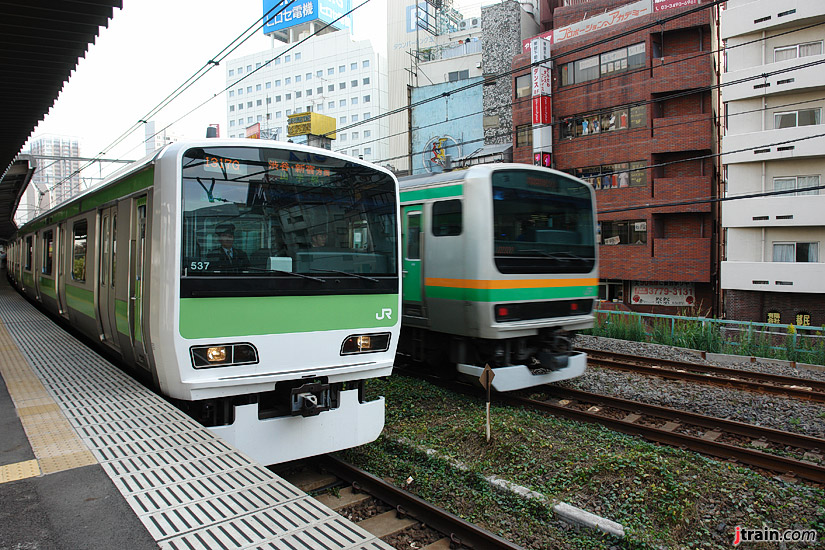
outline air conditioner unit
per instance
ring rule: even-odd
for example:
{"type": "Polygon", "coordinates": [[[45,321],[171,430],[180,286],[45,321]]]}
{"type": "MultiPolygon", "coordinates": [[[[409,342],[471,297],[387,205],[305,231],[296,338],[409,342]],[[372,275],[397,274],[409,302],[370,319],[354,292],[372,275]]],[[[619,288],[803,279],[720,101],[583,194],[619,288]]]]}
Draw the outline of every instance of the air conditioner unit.
{"type": "Polygon", "coordinates": [[[463,31],[468,29],[468,21],[466,20],[460,20],[458,26],[459,30],[463,31]]]}

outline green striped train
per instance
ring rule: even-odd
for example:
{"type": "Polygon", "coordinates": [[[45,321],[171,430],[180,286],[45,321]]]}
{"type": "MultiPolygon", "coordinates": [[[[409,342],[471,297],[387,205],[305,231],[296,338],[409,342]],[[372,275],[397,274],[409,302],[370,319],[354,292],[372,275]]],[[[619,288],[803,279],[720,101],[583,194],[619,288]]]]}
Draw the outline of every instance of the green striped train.
{"type": "Polygon", "coordinates": [[[9,278],[24,294],[79,331],[206,426],[261,463],[270,464],[358,445],[376,439],[384,424],[384,399],[365,400],[364,380],[391,374],[400,327],[398,184],[391,172],[351,157],[291,143],[212,139],[172,144],[120,171],[102,184],[41,215],[19,228],[8,252],[9,278]]]}
{"type": "Polygon", "coordinates": [[[493,388],[499,391],[520,389],[582,375],[586,366],[586,355],[572,350],[571,341],[575,331],[591,327],[598,284],[594,191],[587,183],[558,171],[521,164],[487,164],[464,170],[401,178],[403,306],[402,331],[399,352],[430,365],[448,365],[462,377],[478,379],[487,364],[494,369],[493,388]]]}

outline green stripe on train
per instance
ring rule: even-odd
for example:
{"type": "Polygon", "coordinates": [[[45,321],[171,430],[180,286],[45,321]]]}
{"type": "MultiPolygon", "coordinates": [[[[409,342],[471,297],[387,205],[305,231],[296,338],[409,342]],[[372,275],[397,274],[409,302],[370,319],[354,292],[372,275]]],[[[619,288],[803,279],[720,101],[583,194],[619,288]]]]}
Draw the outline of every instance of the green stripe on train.
{"type": "Polygon", "coordinates": [[[53,299],[57,298],[54,286],[55,282],[53,278],[49,278],[44,276],[39,276],[39,287],[40,293],[44,295],[53,299]]]}
{"type": "Polygon", "coordinates": [[[94,319],[96,315],[94,304],[94,292],[71,285],[66,285],[66,293],[67,307],[94,319]]]}
{"type": "Polygon", "coordinates": [[[582,286],[544,288],[487,289],[461,288],[426,286],[425,291],[427,298],[435,298],[482,302],[505,302],[531,300],[569,299],[573,298],[592,297],[597,295],[597,286],[586,285],[582,286]]]}
{"type": "Polygon", "coordinates": [[[430,199],[439,199],[451,197],[459,197],[463,195],[463,184],[452,185],[400,192],[400,199],[402,203],[413,202],[417,202],[430,199]]]}
{"type": "Polygon", "coordinates": [[[266,334],[277,334],[348,329],[372,329],[393,327],[400,316],[397,294],[374,295],[243,297],[199,298],[180,299],[180,335],[187,339],[238,337],[266,334]],[[386,310],[390,310],[388,319],[386,310]]]}
{"type": "Polygon", "coordinates": [[[122,300],[115,300],[115,315],[117,332],[128,336],[130,333],[128,319],[128,309],[127,302],[122,300]]]}

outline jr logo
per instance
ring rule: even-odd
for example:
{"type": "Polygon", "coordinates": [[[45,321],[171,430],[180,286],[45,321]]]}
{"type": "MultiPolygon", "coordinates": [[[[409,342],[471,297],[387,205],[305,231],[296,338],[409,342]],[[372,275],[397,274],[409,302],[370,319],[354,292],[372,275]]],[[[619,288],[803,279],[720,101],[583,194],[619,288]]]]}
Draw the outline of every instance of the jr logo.
{"type": "Polygon", "coordinates": [[[376,319],[379,320],[388,319],[392,320],[392,309],[390,308],[382,308],[381,312],[380,313],[376,313],[376,319]]]}

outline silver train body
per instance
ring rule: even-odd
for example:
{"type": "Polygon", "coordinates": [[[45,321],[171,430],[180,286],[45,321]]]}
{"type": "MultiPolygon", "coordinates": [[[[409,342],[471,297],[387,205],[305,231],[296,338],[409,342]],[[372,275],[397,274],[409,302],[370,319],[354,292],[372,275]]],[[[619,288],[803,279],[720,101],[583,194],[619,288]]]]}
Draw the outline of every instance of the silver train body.
{"type": "Polygon", "coordinates": [[[271,464],[354,446],[376,439],[384,425],[384,400],[364,400],[363,380],[391,374],[400,326],[398,191],[393,174],[366,162],[320,149],[276,142],[213,139],[172,144],[117,173],[103,184],[21,226],[9,247],[8,275],[24,294],[85,335],[192,416],[263,464],[271,464]],[[326,247],[312,248],[315,234],[326,233],[326,247]],[[231,232],[233,255],[224,247],[231,232]]]}
{"type": "Polygon", "coordinates": [[[557,171],[521,164],[489,164],[439,174],[401,178],[403,313],[400,352],[424,362],[456,370],[461,376],[478,379],[487,364],[494,368],[493,388],[499,391],[520,389],[582,375],[586,366],[586,355],[572,351],[571,338],[575,331],[591,327],[598,282],[594,191],[586,182],[557,171]]]}

